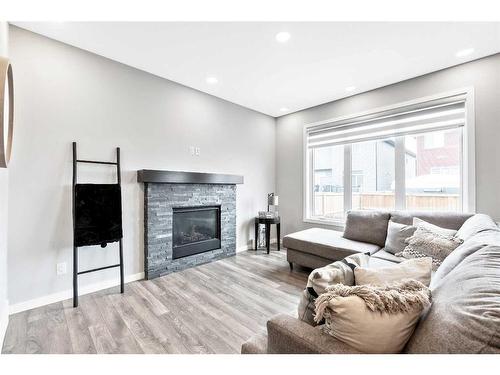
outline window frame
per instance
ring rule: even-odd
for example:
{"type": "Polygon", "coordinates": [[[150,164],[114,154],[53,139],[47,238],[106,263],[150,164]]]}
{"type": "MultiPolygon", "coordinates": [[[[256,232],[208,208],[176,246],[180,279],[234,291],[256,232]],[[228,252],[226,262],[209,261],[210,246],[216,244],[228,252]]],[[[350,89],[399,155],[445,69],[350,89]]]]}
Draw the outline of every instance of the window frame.
{"type": "MultiPolygon", "coordinates": [[[[460,161],[461,175],[461,200],[462,212],[475,212],[476,206],[475,152],[475,127],[474,104],[474,87],[471,86],[394,104],[389,106],[374,108],[366,111],[303,125],[303,222],[317,224],[328,225],[340,228],[344,227],[345,221],[323,219],[311,216],[314,197],[311,190],[311,183],[314,171],[312,158],[307,147],[307,134],[309,129],[326,124],[347,121],[362,116],[369,116],[381,112],[401,109],[407,106],[416,105],[457,95],[465,95],[465,124],[462,129],[460,161]]],[[[404,154],[405,150],[404,137],[396,137],[395,152],[395,200],[396,210],[406,210],[405,163],[404,154]]],[[[351,144],[345,144],[344,149],[344,175],[349,177],[344,179],[344,210],[348,210],[352,207],[351,144]]]]}

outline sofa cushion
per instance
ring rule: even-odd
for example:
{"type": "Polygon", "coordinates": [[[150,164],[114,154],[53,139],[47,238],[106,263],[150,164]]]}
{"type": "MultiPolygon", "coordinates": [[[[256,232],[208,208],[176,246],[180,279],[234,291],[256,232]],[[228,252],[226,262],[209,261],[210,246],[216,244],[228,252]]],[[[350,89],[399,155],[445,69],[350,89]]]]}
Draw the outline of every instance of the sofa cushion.
{"type": "Polygon", "coordinates": [[[342,237],[342,232],[318,228],[313,228],[298,232],[285,236],[283,240],[283,247],[290,248],[331,260],[340,260],[350,255],[358,253],[368,253],[372,254],[379,250],[381,247],[370,243],[366,243],[350,240],[342,237]]]}
{"type": "Polygon", "coordinates": [[[241,348],[241,354],[267,354],[267,334],[265,333],[254,335],[254,336],[243,344],[241,348]]]}
{"type": "Polygon", "coordinates": [[[487,245],[500,245],[500,231],[496,230],[487,230],[479,232],[471,237],[457,248],[447,257],[445,259],[432,278],[431,287],[435,287],[443,278],[460,264],[466,258],[487,245]]]}
{"type": "Polygon", "coordinates": [[[457,232],[456,236],[464,241],[470,238],[476,234],[483,231],[490,230],[500,231],[500,229],[493,220],[490,216],[483,214],[476,214],[465,221],[461,228],[457,232]]]}
{"type": "Polygon", "coordinates": [[[379,211],[359,210],[353,210],[348,212],[346,222],[345,229],[343,237],[347,239],[374,244],[383,247],[385,243],[389,218],[390,217],[389,213],[379,211]]]}
{"type": "Polygon", "coordinates": [[[356,285],[364,285],[368,284],[372,285],[379,286],[407,279],[413,279],[418,281],[427,286],[429,286],[431,280],[432,266],[432,259],[428,257],[426,258],[412,259],[396,264],[381,268],[376,268],[359,266],[354,269],[354,277],[356,285]]]}
{"type": "Polygon", "coordinates": [[[407,211],[394,211],[390,213],[391,220],[402,224],[413,225],[413,218],[416,217],[443,228],[458,230],[468,218],[474,215],[467,213],[445,212],[429,212],[407,211]]]}
{"type": "Polygon", "coordinates": [[[407,225],[394,222],[391,219],[388,223],[387,237],[385,243],[384,250],[390,253],[395,254],[399,252],[403,251],[406,246],[405,240],[413,235],[416,229],[416,227],[412,225],[407,225]]]}
{"type": "Polygon", "coordinates": [[[277,353],[282,354],[329,354],[333,353],[338,354],[357,354],[361,353],[348,345],[324,333],[320,327],[313,327],[308,324],[284,314],[280,314],[272,318],[267,322],[268,340],[267,352],[271,354],[277,353]]]}
{"type": "Polygon", "coordinates": [[[314,269],[322,267],[328,265],[333,261],[331,259],[327,259],[316,255],[306,253],[299,250],[295,250],[287,247],[287,260],[289,263],[293,263],[310,269],[314,269]]]}
{"type": "Polygon", "coordinates": [[[432,291],[433,302],[429,310],[421,320],[415,332],[407,345],[405,352],[413,353],[500,353],[500,246],[485,246],[467,257],[456,267],[447,274],[432,291]]]}
{"type": "Polygon", "coordinates": [[[371,258],[374,258],[392,262],[395,263],[399,263],[405,260],[406,259],[402,257],[398,257],[393,254],[388,252],[383,249],[373,254],[371,258]]]}

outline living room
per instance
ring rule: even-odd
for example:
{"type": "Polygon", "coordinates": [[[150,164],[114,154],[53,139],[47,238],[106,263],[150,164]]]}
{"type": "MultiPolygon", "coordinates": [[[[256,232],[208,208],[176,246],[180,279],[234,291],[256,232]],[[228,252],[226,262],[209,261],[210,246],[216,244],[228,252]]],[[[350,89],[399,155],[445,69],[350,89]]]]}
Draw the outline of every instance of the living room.
{"type": "Polygon", "coordinates": [[[83,16],[45,9],[42,16],[13,13],[0,22],[1,143],[0,154],[0,340],[3,354],[98,354],[177,354],[258,354],[238,358],[269,358],[264,354],[404,354],[499,354],[500,350],[500,207],[498,200],[500,150],[497,145],[500,134],[500,20],[472,15],[465,6],[463,17],[409,20],[403,16],[339,20],[240,18],[228,12],[226,19],[180,16],[169,20],[83,16]]]}

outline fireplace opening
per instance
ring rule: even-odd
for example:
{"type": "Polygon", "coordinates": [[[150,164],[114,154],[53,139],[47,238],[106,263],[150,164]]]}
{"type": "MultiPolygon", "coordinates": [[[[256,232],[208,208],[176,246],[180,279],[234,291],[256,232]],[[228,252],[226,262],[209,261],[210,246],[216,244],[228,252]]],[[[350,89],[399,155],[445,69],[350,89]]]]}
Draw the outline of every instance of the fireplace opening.
{"type": "Polygon", "coordinates": [[[220,206],[201,206],[199,207],[187,207],[173,208],[173,232],[172,237],[173,255],[173,259],[179,258],[221,248],[221,239],[220,230],[221,226],[220,215],[220,206]]]}

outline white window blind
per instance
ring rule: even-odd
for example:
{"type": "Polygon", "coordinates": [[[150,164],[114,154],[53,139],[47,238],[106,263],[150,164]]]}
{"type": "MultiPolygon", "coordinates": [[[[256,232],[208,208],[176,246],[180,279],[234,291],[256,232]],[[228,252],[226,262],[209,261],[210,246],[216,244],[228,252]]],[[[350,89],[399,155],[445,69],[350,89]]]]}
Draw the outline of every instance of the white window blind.
{"type": "Polygon", "coordinates": [[[308,149],[361,142],[371,140],[415,134],[431,131],[444,130],[463,127],[466,120],[465,95],[459,95],[421,103],[400,108],[371,114],[310,127],[306,130],[307,144],[308,149]]]}

